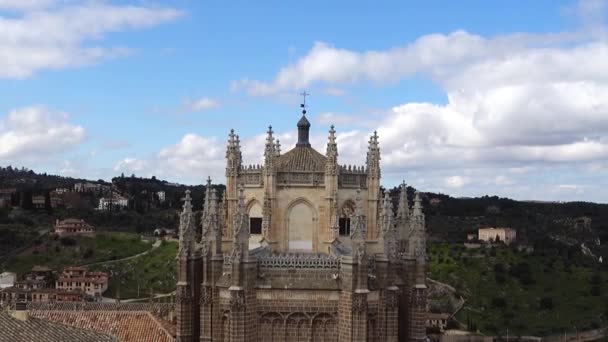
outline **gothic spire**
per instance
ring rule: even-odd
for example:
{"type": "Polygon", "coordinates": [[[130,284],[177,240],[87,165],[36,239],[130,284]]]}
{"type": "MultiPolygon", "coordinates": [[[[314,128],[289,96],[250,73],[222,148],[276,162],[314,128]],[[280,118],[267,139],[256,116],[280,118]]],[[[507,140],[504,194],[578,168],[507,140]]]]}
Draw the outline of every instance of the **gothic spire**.
{"type": "Polygon", "coordinates": [[[329,132],[326,152],[327,162],[328,165],[331,165],[336,166],[335,169],[337,169],[337,163],[338,151],[336,140],[336,132],[334,126],[335,125],[331,125],[329,132]]]}
{"type": "Polygon", "coordinates": [[[276,155],[275,148],[275,144],[273,134],[272,126],[269,126],[268,128],[264,155],[265,167],[272,167],[274,159],[276,155]]]}
{"type": "Polygon", "coordinates": [[[190,255],[193,251],[194,244],[195,226],[195,221],[192,209],[191,199],[190,194],[190,190],[186,190],[185,193],[183,208],[182,212],[180,215],[179,238],[179,255],[185,256],[186,255],[190,255]]]}
{"type": "Polygon", "coordinates": [[[363,241],[367,239],[367,220],[364,212],[360,189],[358,189],[355,200],[355,205],[353,217],[351,219],[351,238],[354,240],[363,240],[363,241]]]}
{"type": "Polygon", "coordinates": [[[281,154],[281,146],[280,141],[278,138],[276,141],[275,148],[276,155],[278,158],[281,154]]]}
{"type": "Polygon", "coordinates": [[[240,145],[240,140],[238,134],[237,136],[232,128],[229,134],[229,138],[227,143],[226,156],[226,176],[236,176],[238,171],[241,167],[242,161],[242,157],[240,145]]]}
{"type": "Polygon", "coordinates": [[[239,184],[239,194],[236,211],[234,218],[233,231],[233,242],[244,242],[245,238],[248,242],[249,234],[249,220],[248,215],[246,211],[245,204],[245,200],[244,189],[243,184],[239,184]]]}
{"type": "Polygon", "coordinates": [[[423,211],[420,193],[416,190],[413,210],[412,210],[410,223],[411,227],[410,235],[408,241],[408,256],[412,258],[420,259],[420,258],[424,259],[426,255],[425,217],[423,211]]]}
{"type": "Polygon", "coordinates": [[[368,145],[368,149],[366,161],[368,173],[369,176],[374,177],[380,177],[380,152],[377,131],[374,131],[370,137],[368,145]]]}
{"type": "Polygon", "coordinates": [[[384,249],[384,253],[391,259],[395,259],[397,255],[398,244],[396,235],[395,214],[393,210],[393,206],[388,191],[386,191],[383,199],[379,221],[380,226],[379,237],[379,242],[381,242],[384,249]]]}

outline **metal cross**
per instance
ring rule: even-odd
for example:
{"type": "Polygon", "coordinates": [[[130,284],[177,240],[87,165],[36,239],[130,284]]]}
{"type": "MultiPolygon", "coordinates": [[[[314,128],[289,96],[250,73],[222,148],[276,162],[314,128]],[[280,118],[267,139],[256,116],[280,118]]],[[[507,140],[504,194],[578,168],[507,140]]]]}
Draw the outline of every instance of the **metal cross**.
{"type": "Polygon", "coordinates": [[[305,91],[303,91],[300,95],[304,96],[303,97],[303,104],[302,102],[301,106],[303,109],[306,107],[306,96],[307,96],[311,95],[305,91]]]}

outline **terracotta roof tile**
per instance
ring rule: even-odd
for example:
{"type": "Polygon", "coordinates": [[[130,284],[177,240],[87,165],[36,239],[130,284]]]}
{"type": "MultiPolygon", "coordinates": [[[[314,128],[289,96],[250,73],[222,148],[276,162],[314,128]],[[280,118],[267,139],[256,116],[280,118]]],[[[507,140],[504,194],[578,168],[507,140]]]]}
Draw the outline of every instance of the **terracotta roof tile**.
{"type": "Polygon", "coordinates": [[[297,146],[279,157],[277,161],[278,171],[311,171],[324,172],[326,157],[311,147],[301,146],[297,146]]]}
{"type": "Polygon", "coordinates": [[[41,341],[50,342],[94,342],[117,341],[116,337],[111,336],[101,331],[97,332],[76,327],[66,325],[35,317],[30,317],[26,320],[19,320],[14,318],[6,311],[0,311],[0,342],[37,342],[41,341]]]}
{"type": "Polygon", "coordinates": [[[120,342],[173,342],[174,338],[151,313],[142,311],[61,311],[39,310],[32,310],[30,314],[35,317],[84,329],[107,333],[117,337],[120,342]]]}

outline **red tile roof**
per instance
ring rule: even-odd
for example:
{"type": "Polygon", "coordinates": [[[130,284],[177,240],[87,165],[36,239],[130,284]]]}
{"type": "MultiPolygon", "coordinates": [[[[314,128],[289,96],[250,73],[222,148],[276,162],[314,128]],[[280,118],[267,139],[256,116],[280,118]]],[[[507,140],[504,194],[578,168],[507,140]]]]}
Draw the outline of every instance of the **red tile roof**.
{"type": "Polygon", "coordinates": [[[45,310],[30,310],[31,316],[75,327],[109,334],[118,337],[119,341],[124,342],[174,342],[174,338],[168,330],[161,324],[161,320],[148,312],[140,311],[67,311],[45,310]]]}

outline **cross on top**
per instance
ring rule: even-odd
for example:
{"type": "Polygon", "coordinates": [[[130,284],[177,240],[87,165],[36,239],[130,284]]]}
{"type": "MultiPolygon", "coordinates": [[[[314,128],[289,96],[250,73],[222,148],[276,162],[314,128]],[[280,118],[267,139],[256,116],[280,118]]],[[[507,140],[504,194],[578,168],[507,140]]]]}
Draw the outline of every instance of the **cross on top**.
{"type": "Polygon", "coordinates": [[[307,96],[311,95],[305,91],[304,91],[299,95],[303,96],[303,104],[302,102],[301,107],[303,110],[303,114],[306,114],[306,96],[307,96]]]}

